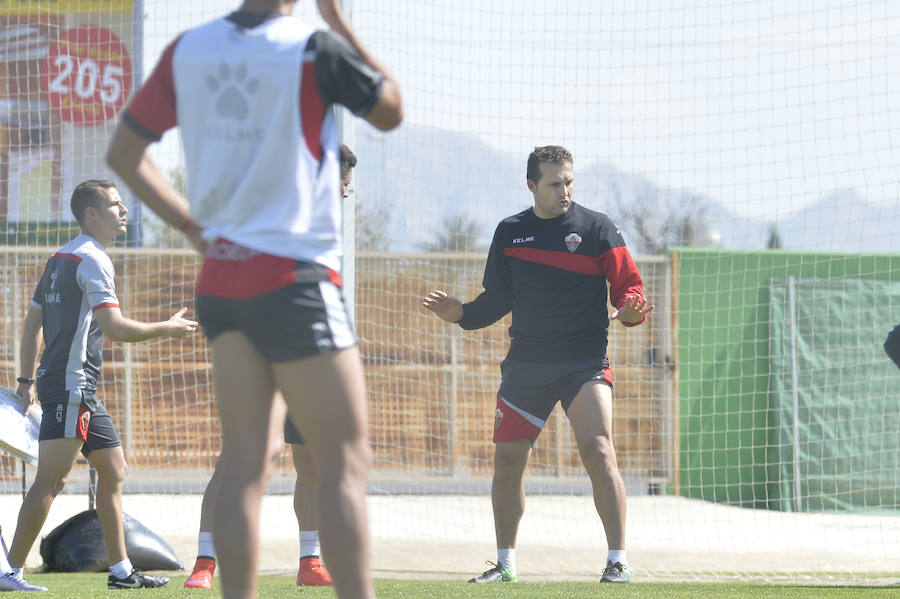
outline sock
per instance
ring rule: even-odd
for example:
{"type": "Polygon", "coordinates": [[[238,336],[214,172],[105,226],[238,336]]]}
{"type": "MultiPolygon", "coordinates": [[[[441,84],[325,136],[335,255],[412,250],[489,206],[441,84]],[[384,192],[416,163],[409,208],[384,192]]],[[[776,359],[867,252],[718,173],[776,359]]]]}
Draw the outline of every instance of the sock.
{"type": "Polygon", "coordinates": [[[9,563],[6,555],[4,551],[0,550],[0,576],[2,576],[10,573],[14,570],[9,563]]]}
{"type": "Polygon", "coordinates": [[[498,549],[498,565],[501,569],[505,569],[513,573],[516,573],[516,548],[508,548],[506,549],[498,549]]]}
{"type": "Polygon", "coordinates": [[[608,553],[607,562],[609,564],[614,564],[617,562],[621,563],[623,566],[627,566],[627,559],[625,550],[614,550],[610,549],[608,553]]]}
{"type": "Polygon", "coordinates": [[[213,536],[213,532],[208,532],[200,531],[198,537],[198,550],[197,557],[215,560],[216,556],[213,536]]]}
{"type": "Polygon", "coordinates": [[[109,567],[109,572],[116,577],[121,579],[126,578],[133,572],[134,568],[129,558],[126,557],[125,559],[109,567]]]}
{"type": "Polygon", "coordinates": [[[15,568],[16,567],[11,568],[12,571],[15,577],[22,579],[24,576],[24,565],[23,567],[15,568]]]}
{"type": "Polygon", "coordinates": [[[321,552],[318,530],[304,531],[299,531],[300,547],[300,553],[301,559],[308,557],[319,557],[321,552]]]}

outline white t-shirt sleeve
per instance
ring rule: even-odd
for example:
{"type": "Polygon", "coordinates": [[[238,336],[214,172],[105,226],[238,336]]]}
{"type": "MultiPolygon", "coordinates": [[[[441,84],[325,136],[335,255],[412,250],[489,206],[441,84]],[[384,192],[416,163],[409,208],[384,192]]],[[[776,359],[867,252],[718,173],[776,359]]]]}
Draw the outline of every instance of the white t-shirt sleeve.
{"type": "Polygon", "coordinates": [[[109,307],[119,307],[119,301],[115,292],[114,269],[111,261],[107,255],[103,254],[99,256],[91,255],[82,260],[78,268],[77,274],[78,284],[82,289],[92,310],[109,307]]]}

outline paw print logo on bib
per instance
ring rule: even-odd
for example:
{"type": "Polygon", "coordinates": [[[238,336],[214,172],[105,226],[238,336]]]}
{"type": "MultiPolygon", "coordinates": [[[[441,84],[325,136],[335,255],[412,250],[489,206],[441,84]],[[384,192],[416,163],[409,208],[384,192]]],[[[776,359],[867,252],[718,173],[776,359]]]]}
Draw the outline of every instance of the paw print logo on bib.
{"type": "Polygon", "coordinates": [[[250,115],[250,97],[257,93],[260,81],[256,78],[248,78],[248,70],[246,65],[239,65],[233,68],[225,64],[221,64],[215,75],[207,75],[205,79],[206,86],[211,92],[219,94],[215,107],[217,114],[224,119],[234,119],[242,122],[250,115]]]}

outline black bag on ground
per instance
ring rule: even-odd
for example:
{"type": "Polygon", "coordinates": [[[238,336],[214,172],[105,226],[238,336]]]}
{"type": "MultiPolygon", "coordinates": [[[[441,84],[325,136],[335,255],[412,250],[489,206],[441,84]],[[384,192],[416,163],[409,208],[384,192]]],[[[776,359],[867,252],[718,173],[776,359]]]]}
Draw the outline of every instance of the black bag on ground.
{"type": "MultiPolygon", "coordinates": [[[[57,527],[41,541],[40,553],[47,571],[71,572],[82,571],[93,572],[106,571],[110,565],[99,520],[95,510],[87,510],[68,519],[57,527]]],[[[175,553],[165,541],[134,518],[124,514],[124,528],[127,554],[135,568],[142,570],[182,570],[183,566],[175,553]]]]}

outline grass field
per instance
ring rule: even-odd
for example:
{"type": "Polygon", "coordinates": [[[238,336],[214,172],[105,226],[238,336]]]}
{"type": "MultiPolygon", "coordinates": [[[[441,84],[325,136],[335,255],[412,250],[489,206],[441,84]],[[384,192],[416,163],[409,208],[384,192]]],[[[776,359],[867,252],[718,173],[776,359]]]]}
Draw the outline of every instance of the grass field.
{"type": "MultiPolygon", "coordinates": [[[[900,599],[900,587],[828,586],[809,586],[744,583],[635,583],[628,585],[604,585],[586,582],[558,582],[540,583],[534,582],[493,585],[474,585],[463,582],[429,582],[376,580],[376,593],[380,599],[456,598],[467,599],[494,599],[503,598],[526,599],[645,599],[649,598],[672,599],[826,599],[885,598],[900,599]]],[[[44,599],[66,598],[79,599],[122,598],[122,594],[129,595],[151,596],[155,599],[183,598],[192,595],[199,597],[219,597],[218,578],[212,591],[188,590],[181,587],[186,576],[172,576],[172,582],[164,588],[129,591],[106,589],[106,574],[92,573],[28,573],[26,577],[31,583],[46,586],[51,590],[38,596],[44,599]]],[[[335,595],[330,588],[297,587],[292,576],[263,576],[260,580],[259,599],[280,599],[297,594],[304,599],[329,598],[335,595]]]]}

